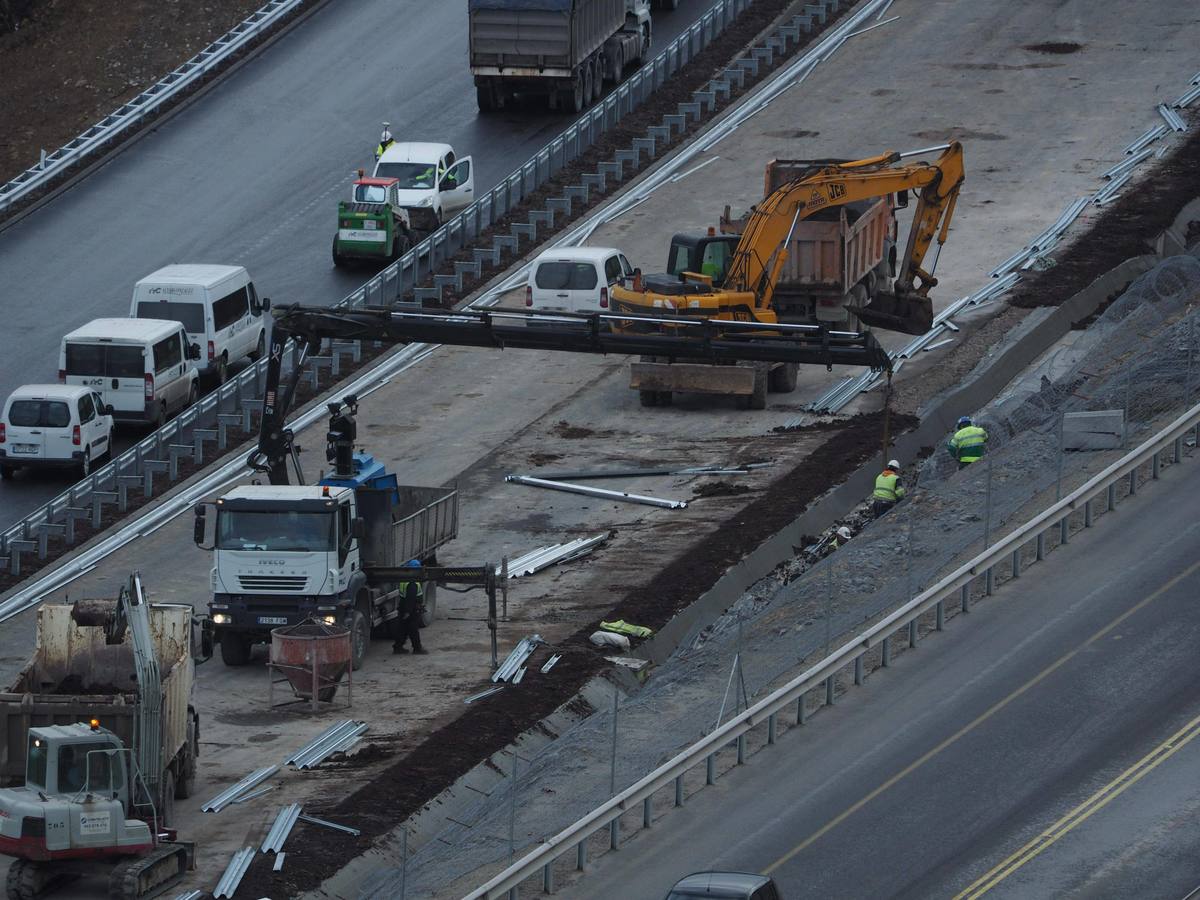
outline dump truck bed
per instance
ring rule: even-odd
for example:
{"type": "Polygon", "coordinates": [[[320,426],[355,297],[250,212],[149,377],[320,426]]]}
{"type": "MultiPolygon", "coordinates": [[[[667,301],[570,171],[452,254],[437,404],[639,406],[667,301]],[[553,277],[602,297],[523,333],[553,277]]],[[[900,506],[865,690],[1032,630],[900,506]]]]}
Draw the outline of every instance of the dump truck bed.
{"type": "Polygon", "coordinates": [[[470,66],[476,72],[569,77],[576,66],[604,44],[605,40],[621,28],[625,19],[625,0],[469,0],[470,66]]]}
{"type": "MultiPolygon", "coordinates": [[[[33,655],[6,693],[0,693],[0,779],[7,783],[24,781],[27,737],[30,727],[85,722],[95,717],[130,747],[133,743],[137,701],[134,659],[129,633],[121,645],[106,645],[104,628],[78,626],[71,618],[71,605],[45,605],[38,609],[36,646],[33,655]]],[[[172,759],[187,740],[188,710],[194,678],[194,663],[191,650],[192,610],[188,606],[163,604],[150,607],[150,621],[162,679],[163,767],[172,759]]]]}

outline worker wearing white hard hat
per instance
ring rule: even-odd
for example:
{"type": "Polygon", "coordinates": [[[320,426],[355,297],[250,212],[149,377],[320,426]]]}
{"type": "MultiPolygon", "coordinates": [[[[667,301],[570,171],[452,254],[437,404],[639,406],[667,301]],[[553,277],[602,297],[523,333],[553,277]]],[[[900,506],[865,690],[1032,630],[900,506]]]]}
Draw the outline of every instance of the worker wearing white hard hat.
{"type": "Polygon", "coordinates": [[[905,497],[905,491],[900,482],[900,464],[896,459],[890,459],[882,473],[876,478],[874,490],[872,496],[872,510],[875,518],[881,517],[905,497]]]}
{"type": "Polygon", "coordinates": [[[395,142],[392,134],[389,129],[391,124],[386,121],[382,123],[383,127],[379,143],[377,147],[375,155],[377,160],[381,157],[384,152],[395,142]]]}

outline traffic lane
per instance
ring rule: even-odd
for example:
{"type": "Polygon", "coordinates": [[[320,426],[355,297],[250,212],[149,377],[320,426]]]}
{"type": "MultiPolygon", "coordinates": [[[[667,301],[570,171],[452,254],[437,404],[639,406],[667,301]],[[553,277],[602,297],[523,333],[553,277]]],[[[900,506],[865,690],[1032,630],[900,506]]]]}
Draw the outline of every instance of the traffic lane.
{"type": "MultiPolygon", "coordinates": [[[[446,140],[475,161],[477,195],[491,188],[564,129],[571,118],[549,114],[532,102],[496,115],[478,116],[467,58],[464,9],[455,4],[433,4],[396,33],[372,25],[381,17],[396,18],[394,5],[367,1],[321,11],[199,102],[159,128],[76,187],[0,235],[0,300],[6,312],[6,328],[0,331],[0,398],[22,383],[56,380],[61,335],[95,317],[127,315],[134,281],[164,264],[192,261],[245,264],[263,294],[277,302],[334,303],[374,275],[372,267],[333,268],[331,253],[335,209],[356,167],[370,167],[380,119],[389,119],[397,139],[446,140]],[[14,286],[37,303],[20,302],[14,286]],[[412,91],[397,87],[412,80],[412,91]]],[[[0,488],[0,523],[5,526],[57,496],[65,487],[58,479],[24,483],[18,492],[0,488]]],[[[676,12],[655,14],[656,44],[671,40],[709,7],[702,0],[688,0],[676,12]]]]}
{"type": "MultiPolygon", "coordinates": [[[[444,141],[476,160],[476,191],[481,194],[515,169],[570,123],[570,118],[532,108],[485,118],[477,113],[467,58],[467,16],[459,3],[425,4],[418,14],[382,0],[364,0],[350,5],[332,4],[272,46],[200,101],[159,127],[79,185],[0,234],[0,274],[7,325],[0,337],[0,389],[10,390],[22,381],[54,379],[60,335],[98,315],[126,315],[133,282],[160,266],[184,260],[246,264],[265,295],[287,302],[332,303],[362,284],[368,273],[335,271],[330,254],[337,200],[346,194],[353,169],[370,166],[382,120],[389,120],[396,139],[444,141]]],[[[708,8],[702,0],[692,0],[654,19],[659,40],[670,40],[708,8]]]]}
{"type": "Polygon", "coordinates": [[[1078,803],[1072,787],[1086,796],[1173,731],[1171,724],[1189,716],[1196,687],[1186,650],[1200,628],[1193,602],[1198,578],[1195,571],[958,738],[959,733],[1109,623],[1194,564],[1200,533],[1183,504],[1164,505],[1181,474],[1174,470],[1164,482],[1122,505],[1117,522],[1107,520],[988,601],[949,625],[949,635],[924,640],[917,651],[894,658],[892,674],[869,681],[814,720],[811,728],[787,731],[778,745],[696,794],[651,832],[634,836],[615,859],[597,860],[597,871],[566,891],[570,897],[663,896],[675,878],[708,867],[773,872],[789,897],[952,896],[1054,819],[1055,810],[1078,803]],[[1165,699],[1179,694],[1187,701],[1178,710],[1165,699]],[[987,839],[1009,843],[993,851],[987,839]]]}

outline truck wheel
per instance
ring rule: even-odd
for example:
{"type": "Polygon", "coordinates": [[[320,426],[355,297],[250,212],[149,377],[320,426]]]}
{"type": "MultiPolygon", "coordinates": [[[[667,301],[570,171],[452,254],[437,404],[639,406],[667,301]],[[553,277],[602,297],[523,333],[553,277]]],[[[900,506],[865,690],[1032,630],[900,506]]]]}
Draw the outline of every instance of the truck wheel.
{"type": "Polygon", "coordinates": [[[584,81],[582,71],[576,71],[572,88],[566,90],[560,93],[560,108],[575,114],[581,113],[585,106],[584,97],[584,81]]]}
{"type": "Polygon", "coordinates": [[[223,663],[228,666],[235,667],[246,665],[250,660],[252,648],[252,642],[248,636],[233,632],[226,631],[220,635],[220,650],[223,663]]]}
{"type": "Polygon", "coordinates": [[[346,263],[346,257],[337,252],[337,236],[335,235],[333,239],[333,263],[335,267],[340,269],[345,267],[346,263]]]}
{"type": "Polygon", "coordinates": [[[619,84],[623,78],[625,63],[623,46],[618,46],[613,57],[613,62],[612,83],[615,85],[619,84]]]}
{"type": "Polygon", "coordinates": [[[437,584],[431,582],[426,585],[424,593],[424,600],[420,626],[423,628],[431,626],[436,617],[437,595],[437,584]]]}
{"type": "Polygon", "coordinates": [[[229,373],[229,366],[227,353],[223,352],[218,361],[216,375],[218,385],[222,385],[228,381],[229,373]]]}
{"type": "Polygon", "coordinates": [[[595,58],[586,62],[583,67],[584,95],[584,106],[590,106],[598,94],[596,82],[596,71],[595,58]]]}
{"type": "Polygon", "coordinates": [[[658,405],[659,399],[659,392],[650,390],[642,390],[638,392],[642,407],[653,407],[658,405]]]}
{"type": "Polygon", "coordinates": [[[497,107],[496,102],[496,97],[490,85],[476,85],[477,104],[478,108],[481,113],[490,113],[495,111],[497,107]]]}
{"type": "Polygon", "coordinates": [[[78,468],[78,476],[81,478],[85,478],[91,473],[91,459],[90,448],[85,450],[82,460],[78,468]]]}
{"type": "Polygon", "coordinates": [[[175,787],[175,799],[187,799],[195,793],[195,784],[197,768],[198,740],[196,719],[190,715],[189,719],[181,769],[181,776],[175,787]]]}
{"type": "Polygon", "coordinates": [[[371,639],[371,631],[370,622],[366,615],[360,610],[356,609],[351,620],[351,664],[354,671],[359,670],[364,663],[371,639]]]}
{"type": "Polygon", "coordinates": [[[797,385],[798,377],[798,363],[785,363],[777,366],[771,370],[768,383],[769,390],[778,393],[790,393],[794,391],[797,385]]]}
{"type": "Polygon", "coordinates": [[[249,356],[250,360],[256,362],[263,357],[265,350],[265,331],[260,331],[257,342],[256,348],[249,356]]]}

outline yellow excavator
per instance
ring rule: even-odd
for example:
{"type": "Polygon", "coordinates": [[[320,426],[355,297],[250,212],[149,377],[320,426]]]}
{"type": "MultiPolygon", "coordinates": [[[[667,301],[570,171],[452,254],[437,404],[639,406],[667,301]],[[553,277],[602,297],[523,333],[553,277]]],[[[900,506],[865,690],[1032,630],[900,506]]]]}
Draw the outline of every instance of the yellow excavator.
{"type": "MultiPolygon", "coordinates": [[[[825,218],[840,208],[882,197],[898,206],[906,205],[909,191],[917,192],[917,203],[905,253],[891,289],[872,275],[870,294],[859,289],[847,295],[845,306],[864,325],[916,335],[928,332],[934,318],[928,290],[938,283],[932,272],[947,234],[964,176],[962,145],[953,143],[908,153],[890,152],[857,161],[788,162],[793,177],[772,191],[743,219],[740,237],[722,236],[715,240],[736,241],[721,272],[683,271],[666,278],[634,276],[632,283],[612,288],[610,302],[614,313],[656,317],[662,323],[655,327],[671,330],[670,317],[720,319],[773,324],[815,325],[833,334],[831,322],[795,314],[805,308],[772,302],[799,222],[814,217],[825,218]],[[906,158],[942,151],[934,162],[903,163],[906,158]],[[933,264],[926,270],[924,260],[935,237],[938,243],[933,264]]],[[[671,391],[749,394],[751,408],[764,406],[768,373],[706,371],[697,365],[664,367],[669,360],[656,358],[633,364],[633,388],[641,390],[644,405],[668,402],[671,391]]],[[[770,371],[771,390],[791,390],[796,382],[794,371],[770,371]]],[[[616,323],[613,330],[645,330],[646,322],[616,323]]],[[[673,244],[671,259],[687,257],[673,244]]]]}

